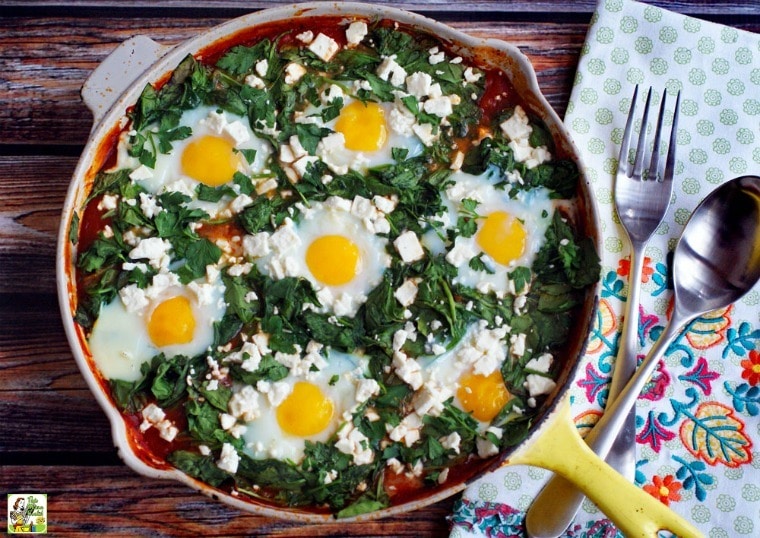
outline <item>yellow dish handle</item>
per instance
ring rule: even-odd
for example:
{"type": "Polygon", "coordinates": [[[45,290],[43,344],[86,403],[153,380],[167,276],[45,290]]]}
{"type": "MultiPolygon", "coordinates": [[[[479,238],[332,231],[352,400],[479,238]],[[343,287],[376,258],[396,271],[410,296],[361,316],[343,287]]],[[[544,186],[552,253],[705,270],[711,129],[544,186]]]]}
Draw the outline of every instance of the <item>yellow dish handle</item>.
{"type": "Polygon", "coordinates": [[[508,460],[504,465],[519,464],[538,466],[554,472],[569,480],[602,510],[627,537],[656,538],[659,530],[667,530],[682,538],[703,536],[696,528],[661,502],[633,484],[612,469],[587,446],[578,433],[571,417],[569,399],[565,398],[560,404],[556,414],[543,432],[514,457],[508,460]]]}

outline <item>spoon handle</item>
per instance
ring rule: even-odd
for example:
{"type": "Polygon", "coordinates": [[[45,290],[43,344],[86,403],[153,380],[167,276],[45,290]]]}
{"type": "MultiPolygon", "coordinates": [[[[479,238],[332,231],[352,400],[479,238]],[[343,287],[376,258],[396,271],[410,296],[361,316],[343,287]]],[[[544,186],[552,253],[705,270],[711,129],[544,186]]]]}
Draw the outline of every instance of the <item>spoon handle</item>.
{"type": "MultiPolygon", "coordinates": [[[[677,306],[669,323],[636,372],[618,396],[606,410],[601,418],[585,439],[589,447],[602,458],[606,456],[643,388],[671,343],[676,337],[687,322],[695,316],[682,316],[677,306]]],[[[584,494],[562,477],[555,475],[550,481],[528,511],[526,519],[526,528],[531,538],[555,538],[561,535],[573,520],[584,498],[584,494]],[[556,498],[562,498],[565,502],[561,504],[555,502],[556,498]],[[545,491],[551,486],[551,491],[545,491]]]]}

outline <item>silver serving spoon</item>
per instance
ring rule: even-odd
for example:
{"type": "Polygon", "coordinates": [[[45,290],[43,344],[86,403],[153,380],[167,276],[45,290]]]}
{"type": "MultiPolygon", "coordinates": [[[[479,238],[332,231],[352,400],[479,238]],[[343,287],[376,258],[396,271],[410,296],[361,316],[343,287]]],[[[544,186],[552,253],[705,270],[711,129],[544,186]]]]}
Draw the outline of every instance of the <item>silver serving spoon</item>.
{"type": "MultiPolygon", "coordinates": [[[[590,448],[601,457],[605,457],[623,426],[641,391],[671,343],[688,323],[705,313],[725,307],[736,301],[752,288],[760,277],[760,176],[743,176],[724,183],[705,198],[691,216],[675,249],[673,263],[674,309],[669,323],[636,372],[585,439],[590,448]]],[[[584,495],[566,480],[558,477],[560,484],[554,484],[556,494],[542,502],[534,502],[527,514],[526,525],[532,538],[559,537],[572,521],[584,495]]]]}

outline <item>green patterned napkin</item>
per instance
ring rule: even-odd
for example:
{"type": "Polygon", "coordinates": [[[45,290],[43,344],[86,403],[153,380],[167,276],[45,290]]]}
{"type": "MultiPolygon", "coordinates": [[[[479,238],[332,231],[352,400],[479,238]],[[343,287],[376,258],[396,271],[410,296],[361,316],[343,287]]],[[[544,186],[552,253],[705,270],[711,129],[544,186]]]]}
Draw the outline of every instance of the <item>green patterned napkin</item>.
{"type": "MultiPolygon", "coordinates": [[[[588,350],[570,390],[573,413],[580,430],[596,420],[606,400],[607,385],[616,353],[627,287],[629,246],[614,214],[613,183],[620,143],[635,84],[654,88],[653,101],[657,106],[667,88],[669,110],[679,89],[682,101],[677,138],[677,159],[673,198],[667,215],[647,248],[641,302],[640,343],[645,354],[665,327],[672,294],[667,285],[667,253],[672,250],[693,209],[714,187],[735,176],[760,173],[760,36],[628,0],[601,0],[594,14],[582,52],[565,122],[583,155],[602,221],[602,288],[598,320],[590,338],[588,350]]],[[[760,322],[760,287],[729,308],[698,319],[679,337],[637,402],[637,463],[636,484],[678,512],[711,537],[760,536],[760,322]]],[[[538,468],[506,467],[471,485],[454,508],[452,536],[524,536],[524,513],[550,473],[538,468]]],[[[616,528],[587,500],[566,536],[615,536],[616,528]]],[[[666,125],[672,124],[672,111],[666,118],[666,125]]]]}

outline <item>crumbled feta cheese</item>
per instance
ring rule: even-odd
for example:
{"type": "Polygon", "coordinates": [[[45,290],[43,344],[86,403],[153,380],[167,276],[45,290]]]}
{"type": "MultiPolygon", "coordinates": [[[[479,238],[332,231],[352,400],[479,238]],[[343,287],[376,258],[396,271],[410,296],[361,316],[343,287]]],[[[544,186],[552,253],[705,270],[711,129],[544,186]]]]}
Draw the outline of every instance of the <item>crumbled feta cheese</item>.
{"type": "Polygon", "coordinates": [[[390,82],[394,86],[401,86],[405,81],[407,74],[403,67],[395,61],[395,55],[385,57],[378,67],[376,71],[377,76],[381,78],[382,80],[390,82]]]}
{"type": "Polygon", "coordinates": [[[355,399],[357,403],[362,403],[374,396],[380,393],[380,385],[373,379],[367,379],[363,378],[359,380],[356,390],[355,399]]]}
{"type": "Polygon", "coordinates": [[[552,365],[553,358],[551,353],[545,353],[533,359],[529,360],[525,366],[528,370],[532,370],[535,372],[548,373],[552,365]]]}
{"type": "Polygon", "coordinates": [[[438,139],[438,135],[433,133],[433,127],[430,123],[418,124],[415,123],[412,127],[412,131],[422,142],[426,146],[430,146],[438,139]]]}
{"type": "Polygon", "coordinates": [[[519,105],[517,105],[512,116],[500,124],[500,127],[504,135],[510,139],[515,141],[528,138],[532,132],[532,128],[529,123],[529,120],[523,108],[519,105]]]}
{"type": "Polygon", "coordinates": [[[353,197],[350,213],[361,219],[372,217],[376,210],[370,199],[357,195],[353,197]]]}
{"type": "Polygon", "coordinates": [[[323,105],[328,105],[333,101],[337,99],[342,99],[344,95],[343,89],[339,86],[335,84],[330,84],[320,95],[320,99],[323,105]]]}
{"type": "Polygon", "coordinates": [[[432,78],[429,74],[422,72],[416,72],[406,77],[406,88],[409,93],[419,99],[428,96],[432,83],[432,78]]]}
{"type": "Polygon", "coordinates": [[[400,100],[390,111],[388,119],[388,127],[393,132],[400,135],[408,136],[413,134],[413,128],[416,124],[416,118],[400,100]]]}
{"type": "Polygon", "coordinates": [[[460,454],[460,449],[461,437],[458,432],[453,432],[448,435],[439,439],[443,448],[449,450],[453,450],[455,454],[460,454]]]}
{"type": "Polygon", "coordinates": [[[144,419],[148,421],[153,424],[157,424],[165,418],[165,412],[159,407],[152,403],[144,407],[141,413],[144,419]]]}
{"type": "Polygon", "coordinates": [[[97,209],[101,211],[108,211],[116,209],[119,199],[119,195],[115,195],[105,194],[97,205],[97,209]]]}
{"type": "Polygon", "coordinates": [[[447,387],[440,384],[436,383],[431,380],[427,382],[422,386],[421,390],[416,393],[413,400],[413,405],[416,413],[421,416],[428,415],[436,417],[440,415],[444,409],[444,402],[452,396],[453,392],[447,387]]]}
{"type": "Polygon", "coordinates": [[[247,127],[240,121],[236,121],[226,124],[222,131],[222,133],[228,137],[236,146],[245,143],[251,139],[250,133],[247,127]]]}
{"type": "Polygon", "coordinates": [[[394,296],[402,306],[409,306],[415,302],[418,290],[417,279],[407,278],[404,282],[394,293],[394,296]]]}
{"type": "Polygon", "coordinates": [[[269,178],[264,181],[257,184],[256,189],[257,194],[261,195],[276,189],[278,186],[277,180],[274,178],[269,178]]]}
{"type": "Polygon", "coordinates": [[[406,263],[411,263],[423,259],[425,255],[422,245],[421,245],[417,236],[413,231],[408,230],[398,236],[393,243],[401,258],[406,263]]]}
{"type": "Polygon", "coordinates": [[[128,254],[131,259],[147,259],[150,266],[156,269],[163,267],[167,267],[169,263],[168,253],[172,247],[171,243],[167,240],[162,239],[158,237],[149,237],[141,240],[128,254]]]}
{"type": "Polygon", "coordinates": [[[553,380],[542,375],[534,374],[530,374],[526,376],[526,380],[524,385],[528,390],[530,396],[534,397],[550,393],[555,388],[556,384],[553,380]]]}
{"type": "Polygon", "coordinates": [[[269,247],[276,253],[281,254],[297,247],[301,245],[301,239],[292,220],[290,218],[286,218],[282,225],[269,237],[269,247]]]}
{"type": "Polygon", "coordinates": [[[222,470],[234,474],[237,472],[240,458],[234,446],[228,443],[224,443],[221,452],[219,460],[217,462],[217,466],[222,470]]]}
{"type": "Polygon", "coordinates": [[[445,54],[443,51],[439,51],[437,47],[433,47],[435,48],[430,49],[429,62],[432,65],[437,65],[445,60],[445,54]]]}
{"type": "Polygon", "coordinates": [[[377,195],[373,197],[373,203],[378,210],[385,214],[389,214],[393,212],[398,204],[398,199],[395,195],[391,198],[377,195]]]}
{"type": "Polygon", "coordinates": [[[472,241],[462,241],[457,238],[452,249],[447,254],[445,258],[447,262],[456,267],[460,267],[466,263],[475,256],[478,252],[472,241]]]}
{"type": "Polygon", "coordinates": [[[243,244],[243,250],[245,255],[250,258],[257,258],[265,256],[270,253],[269,237],[269,233],[265,232],[260,232],[253,235],[245,235],[242,240],[243,244]]]}
{"type": "Polygon", "coordinates": [[[392,441],[399,442],[403,442],[408,447],[410,447],[421,438],[420,432],[423,425],[421,417],[415,412],[413,412],[403,418],[401,422],[389,432],[389,437],[392,441]]]}
{"type": "Polygon", "coordinates": [[[256,62],[255,66],[255,70],[257,74],[261,77],[265,77],[267,73],[269,66],[267,59],[263,59],[256,62]]]}
{"type": "Polygon", "coordinates": [[[481,73],[476,73],[472,67],[467,67],[464,72],[464,78],[467,83],[473,83],[478,81],[481,77],[481,73]]]}
{"type": "Polygon", "coordinates": [[[247,206],[251,205],[254,201],[251,197],[245,194],[239,194],[230,204],[230,210],[235,214],[242,212],[247,206]]]}
{"type": "Polygon", "coordinates": [[[429,114],[435,115],[442,118],[449,116],[453,111],[452,100],[447,96],[440,96],[442,97],[431,98],[425,101],[423,107],[424,111],[429,114]]]}
{"type": "Polygon", "coordinates": [[[465,154],[461,151],[457,151],[454,156],[451,163],[450,168],[452,170],[460,170],[464,162],[465,154]]]}
{"type": "Polygon", "coordinates": [[[306,69],[302,66],[294,62],[290,62],[285,68],[285,75],[284,82],[289,85],[295,84],[301,78],[307,73],[306,69]]]}
{"type": "Polygon", "coordinates": [[[356,45],[360,43],[368,33],[368,29],[367,24],[363,21],[355,21],[349,25],[349,26],[346,30],[346,37],[348,45],[356,45]]]}
{"type": "Polygon", "coordinates": [[[313,41],[308,45],[308,49],[322,60],[327,62],[337,53],[340,48],[337,42],[328,36],[320,32],[313,41]]]}
{"type": "Polygon", "coordinates": [[[139,193],[140,204],[140,208],[145,217],[151,219],[158,215],[162,211],[161,207],[157,201],[152,195],[145,193],[139,193]]]}
{"type": "Polygon", "coordinates": [[[526,338],[526,334],[521,333],[510,336],[510,352],[513,356],[518,357],[522,357],[525,352],[526,338]]]}
{"type": "MultiPolygon", "coordinates": [[[[485,438],[476,438],[476,444],[479,458],[486,458],[498,454],[499,450],[497,446],[489,440],[485,438]]],[[[501,439],[503,432],[501,428],[491,427],[485,431],[495,435],[499,439],[501,439]]]]}
{"type": "Polygon", "coordinates": [[[303,32],[296,35],[296,39],[306,44],[310,43],[314,40],[314,35],[312,31],[308,30],[303,32]]]}
{"type": "Polygon", "coordinates": [[[420,365],[416,359],[407,357],[403,352],[398,351],[394,353],[392,364],[396,374],[400,379],[411,386],[414,390],[418,390],[422,386],[423,382],[422,370],[420,365]]]}
{"type": "Polygon", "coordinates": [[[124,287],[119,291],[120,298],[127,312],[132,313],[140,312],[141,311],[148,306],[149,302],[144,289],[139,288],[136,284],[132,284],[124,287]]]}
{"type": "Polygon", "coordinates": [[[265,83],[262,79],[255,75],[252,74],[245,77],[244,83],[249,86],[258,89],[263,89],[266,87],[265,83]]]}
{"type": "Polygon", "coordinates": [[[149,167],[142,164],[134,170],[129,174],[130,179],[134,181],[138,181],[150,179],[154,177],[154,171],[149,167]]]}
{"type": "Polygon", "coordinates": [[[228,430],[231,428],[237,423],[237,419],[233,416],[227,413],[219,413],[220,424],[223,430],[228,430]]]}
{"type": "Polygon", "coordinates": [[[238,391],[233,394],[228,403],[228,408],[231,415],[246,422],[254,420],[259,416],[260,412],[258,399],[259,395],[255,389],[249,385],[245,385],[238,391]]]}
{"type": "Polygon", "coordinates": [[[368,438],[363,434],[350,422],[346,422],[337,433],[338,439],[334,446],[341,452],[352,456],[355,465],[371,464],[374,460],[374,452],[370,446],[368,438]]]}
{"type": "Polygon", "coordinates": [[[211,450],[210,449],[207,445],[203,444],[202,444],[198,446],[198,447],[200,454],[204,456],[207,456],[211,454],[211,450]]]}

